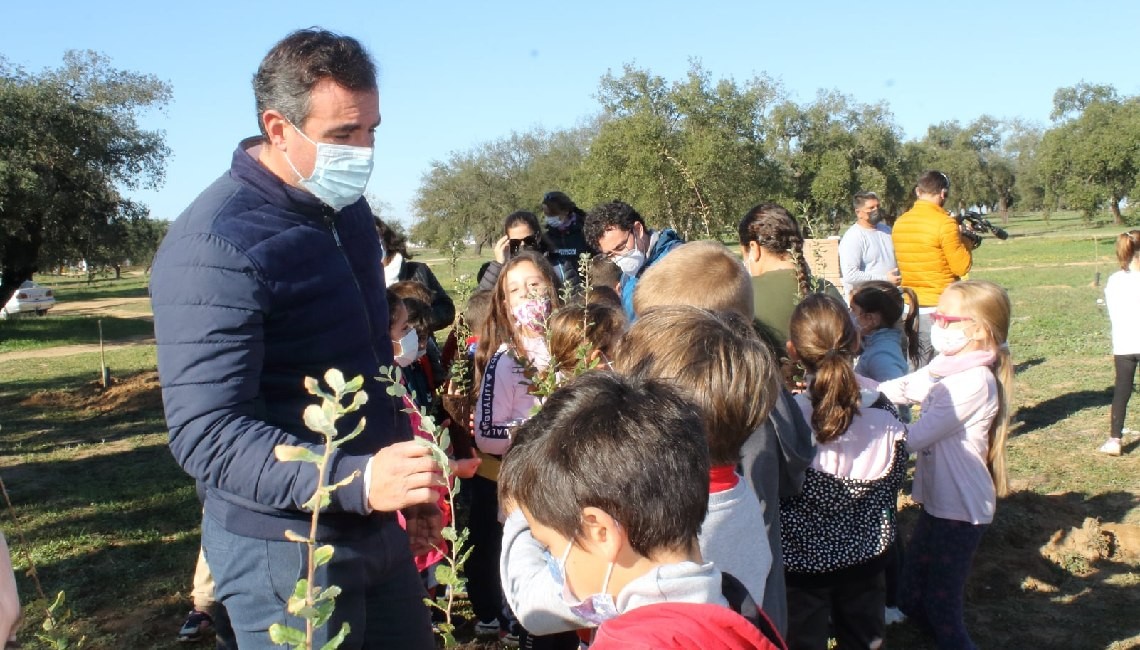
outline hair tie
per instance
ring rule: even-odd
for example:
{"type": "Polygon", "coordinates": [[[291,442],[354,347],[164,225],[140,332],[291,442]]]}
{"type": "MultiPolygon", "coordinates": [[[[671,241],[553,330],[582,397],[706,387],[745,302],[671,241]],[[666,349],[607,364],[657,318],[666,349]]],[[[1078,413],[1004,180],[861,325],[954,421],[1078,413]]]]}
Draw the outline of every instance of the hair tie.
{"type": "Polygon", "coordinates": [[[837,348],[832,348],[824,352],[823,359],[826,360],[842,355],[842,351],[837,348]]]}

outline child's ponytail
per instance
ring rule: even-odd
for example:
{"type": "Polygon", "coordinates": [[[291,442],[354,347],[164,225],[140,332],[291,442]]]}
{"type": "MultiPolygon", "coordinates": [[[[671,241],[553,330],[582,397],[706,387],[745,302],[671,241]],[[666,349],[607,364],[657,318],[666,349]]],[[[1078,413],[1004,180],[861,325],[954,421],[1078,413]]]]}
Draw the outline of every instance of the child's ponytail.
{"type": "Polygon", "coordinates": [[[994,483],[996,495],[1003,498],[1009,492],[1005,450],[1009,429],[1010,411],[1012,402],[1013,372],[1011,356],[1007,341],[1011,319],[1011,303],[1007,292],[997,284],[982,280],[957,281],[945,290],[956,291],[962,296],[964,309],[988,332],[988,343],[993,346],[996,356],[992,369],[996,381],[998,393],[998,412],[990,426],[988,441],[987,465],[994,483]]]}
{"type": "Polygon", "coordinates": [[[826,294],[808,294],[797,306],[791,320],[789,334],[796,355],[814,377],[808,391],[813,405],[811,423],[818,442],[825,443],[835,439],[845,433],[859,409],[861,396],[853,366],[853,359],[858,350],[859,336],[845,305],[837,299],[826,294]]]}
{"type": "Polygon", "coordinates": [[[916,293],[911,287],[898,287],[904,298],[906,305],[904,325],[904,331],[907,341],[907,356],[913,366],[917,368],[922,365],[919,360],[919,341],[918,324],[919,301],[916,293]]]}
{"type": "Polygon", "coordinates": [[[1008,346],[1004,342],[999,346],[993,368],[998,390],[998,412],[990,428],[987,464],[994,483],[996,496],[1005,497],[1009,491],[1005,449],[1010,425],[1010,408],[1012,393],[1013,372],[1011,355],[1008,346]]]}
{"type": "Polygon", "coordinates": [[[1126,271],[1129,269],[1132,262],[1140,253],[1140,230],[1131,230],[1118,235],[1116,243],[1116,253],[1121,269],[1126,271]]]}

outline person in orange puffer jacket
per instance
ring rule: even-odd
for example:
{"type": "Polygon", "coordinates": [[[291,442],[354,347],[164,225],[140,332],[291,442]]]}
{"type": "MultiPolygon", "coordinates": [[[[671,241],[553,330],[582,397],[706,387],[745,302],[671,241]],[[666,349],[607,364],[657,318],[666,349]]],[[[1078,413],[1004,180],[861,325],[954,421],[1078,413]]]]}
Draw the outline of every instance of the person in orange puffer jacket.
{"type": "Polygon", "coordinates": [[[972,266],[972,243],[962,238],[956,220],[942,207],[950,190],[949,178],[942,171],[928,170],[919,177],[915,190],[917,199],[913,207],[898,218],[892,230],[892,238],[902,286],[915,290],[919,300],[918,338],[919,342],[918,365],[925,366],[935,355],[930,342],[931,323],[929,315],[934,309],[944,289],[967,274],[972,266]]]}

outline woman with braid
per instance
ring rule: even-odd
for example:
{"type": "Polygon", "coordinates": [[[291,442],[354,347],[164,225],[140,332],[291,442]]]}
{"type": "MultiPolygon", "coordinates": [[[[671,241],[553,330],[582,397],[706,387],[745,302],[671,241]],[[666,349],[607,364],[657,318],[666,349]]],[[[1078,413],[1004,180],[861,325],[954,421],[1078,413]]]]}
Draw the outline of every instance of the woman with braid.
{"type": "Polygon", "coordinates": [[[811,293],[827,293],[842,301],[842,296],[832,284],[822,278],[813,278],[803,252],[804,239],[799,223],[785,208],[775,203],[762,203],[750,209],[738,226],[738,234],[744,265],[752,277],[755,315],[761,327],[761,334],[777,354],[784,356],[792,313],[798,303],[811,293]]]}

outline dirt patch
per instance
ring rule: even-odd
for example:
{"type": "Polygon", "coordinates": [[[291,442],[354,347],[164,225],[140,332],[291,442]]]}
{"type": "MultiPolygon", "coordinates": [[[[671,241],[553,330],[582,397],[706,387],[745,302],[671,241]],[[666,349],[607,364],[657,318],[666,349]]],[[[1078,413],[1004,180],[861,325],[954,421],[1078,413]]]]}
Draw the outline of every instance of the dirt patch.
{"type": "Polygon", "coordinates": [[[20,402],[21,406],[40,409],[63,409],[80,411],[92,415],[123,409],[138,410],[162,407],[160,385],[157,371],[147,371],[122,378],[112,377],[110,386],[104,389],[99,381],[93,381],[76,390],[62,391],[48,390],[32,393],[20,402]]]}
{"type": "Polygon", "coordinates": [[[111,316],[125,318],[138,318],[150,320],[153,316],[149,308],[151,300],[147,297],[118,297],[114,298],[105,298],[77,301],[66,301],[58,303],[52,308],[52,314],[92,315],[111,316]]]}
{"type": "Polygon", "coordinates": [[[1079,574],[1083,567],[1086,571],[1097,561],[1111,557],[1113,552],[1112,535],[1103,530],[1099,520],[1087,516],[1080,527],[1071,527],[1067,530],[1057,530],[1040,550],[1043,556],[1058,565],[1079,574]]]}

